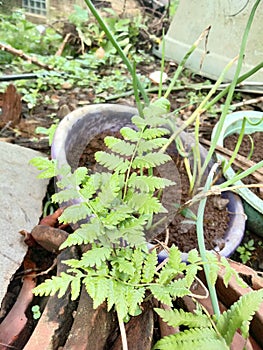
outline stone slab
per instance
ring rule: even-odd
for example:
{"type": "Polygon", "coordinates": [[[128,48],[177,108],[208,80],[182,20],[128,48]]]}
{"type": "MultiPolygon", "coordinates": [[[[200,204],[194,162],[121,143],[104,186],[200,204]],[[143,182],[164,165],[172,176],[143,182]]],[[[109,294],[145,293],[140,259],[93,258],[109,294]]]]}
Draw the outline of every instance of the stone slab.
{"type": "Polygon", "coordinates": [[[38,179],[37,176],[39,172],[36,168],[29,164],[30,159],[37,156],[41,156],[41,153],[24,147],[3,142],[0,142],[0,234],[1,238],[0,253],[0,306],[10,281],[15,272],[20,266],[27,251],[27,247],[23,240],[23,236],[18,232],[21,230],[26,230],[30,232],[35,225],[37,225],[42,212],[42,201],[46,193],[48,181],[38,179]]]}

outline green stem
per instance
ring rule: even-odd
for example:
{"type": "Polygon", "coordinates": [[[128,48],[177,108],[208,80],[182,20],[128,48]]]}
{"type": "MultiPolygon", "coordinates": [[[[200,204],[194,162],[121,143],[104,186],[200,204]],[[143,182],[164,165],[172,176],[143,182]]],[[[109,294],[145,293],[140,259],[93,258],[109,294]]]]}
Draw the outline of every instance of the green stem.
{"type": "Polygon", "coordinates": [[[164,98],[168,98],[168,97],[170,93],[173,89],[178,79],[178,78],[182,71],[184,67],[186,62],[190,56],[195,50],[204,37],[207,36],[210,30],[210,26],[204,30],[196,41],[190,48],[187,52],[178,66],[175,72],[172,80],[164,96],[164,98]]]}
{"type": "MultiPolygon", "coordinates": [[[[263,68],[263,62],[261,62],[256,66],[254,67],[250,70],[238,78],[237,83],[238,84],[239,84],[253,75],[258,71],[263,68]]],[[[231,84],[227,86],[217,95],[206,105],[207,110],[209,109],[223,97],[227,94],[230,88],[231,84]]]]}
{"type": "MultiPolygon", "coordinates": [[[[198,209],[196,226],[197,232],[197,236],[199,251],[204,264],[204,270],[206,278],[214,313],[217,319],[218,319],[220,315],[220,311],[216,291],[215,286],[211,283],[210,276],[210,269],[206,255],[206,250],[205,246],[203,226],[204,214],[207,199],[206,195],[200,202],[198,209]]],[[[206,182],[204,188],[203,192],[208,191],[212,183],[213,179],[213,175],[217,168],[218,164],[214,164],[209,174],[206,182]]]]}
{"type": "Polygon", "coordinates": [[[223,126],[230,107],[235,89],[238,82],[238,78],[241,70],[247,41],[250,30],[256,10],[261,0],[257,0],[254,5],[252,9],[245,29],[240,47],[239,56],[236,69],[233,80],[230,85],[226,99],[221,116],[219,120],[218,127],[214,136],[206,158],[203,164],[201,172],[202,173],[204,172],[212,157],[216,147],[223,126]]]}
{"type": "Polygon", "coordinates": [[[108,39],[117,51],[119,55],[123,61],[131,75],[136,77],[136,81],[138,88],[140,91],[145,103],[149,105],[149,100],[144,88],[143,87],[138,77],[134,71],[133,67],[131,63],[120,46],[119,45],[114,36],[111,32],[108,26],[96,9],[91,0],[84,0],[92,14],[93,14],[97,21],[100,26],[105,33],[108,39]]]}

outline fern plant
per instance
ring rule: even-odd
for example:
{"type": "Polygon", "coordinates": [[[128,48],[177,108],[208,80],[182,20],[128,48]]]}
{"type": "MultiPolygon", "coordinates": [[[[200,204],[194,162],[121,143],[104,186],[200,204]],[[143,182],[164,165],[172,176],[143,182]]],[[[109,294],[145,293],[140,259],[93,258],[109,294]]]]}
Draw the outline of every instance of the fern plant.
{"type": "Polygon", "coordinates": [[[60,191],[53,195],[52,200],[61,204],[69,201],[76,200],[74,204],[66,207],[59,219],[61,223],[76,223],[85,220],[66,240],[62,245],[61,249],[74,245],[91,244],[91,249],[84,253],[79,260],[65,261],[69,267],[68,272],[46,281],[34,289],[34,293],[38,295],[51,295],[57,292],[60,297],[71,287],[72,299],[76,299],[79,295],[81,283],[83,283],[94,302],[95,309],[106,299],[109,311],[114,305],[117,312],[120,322],[140,312],[140,305],[143,300],[147,290],[159,300],[172,306],[172,300],[178,296],[190,295],[190,287],[200,266],[200,259],[196,250],[189,253],[190,266],[181,261],[181,254],[176,246],[170,249],[170,259],[160,273],[155,270],[158,264],[156,251],[148,252],[145,236],[145,230],[152,224],[153,215],[167,211],[161,202],[161,192],[165,187],[175,185],[172,181],[154,175],[154,168],[170,160],[169,155],[160,152],[160,148],[167,142],[165,135],[169,134],[169,130],[165,127],[166,121],[162,116],[167,110],[162,101],[156,101],[144,110],[144,118],[135,115],[132,119],[134,127],[125,127],[120,130],[121,138],[107,136],[104,141],[109,151],[98,151],[95,155],[96,161],[104,167],[105,171],[98,173],[91,173],[84,167],[77,168],[72,174],[69,168],[58,169],[53,161],[37,158],[32,161],[42,172],[39,177],[49,177],[60,174],[60,180],[56,183],[60,191]]]}
{"type": "Polygon", "coordinates": [[[258,309],[263,300],[263,290],[261,289],[244,295],[227,310],[222,313],[218,319],[211,319],[198,311],[195,313],[184,312],[183,310],[171,310],[154,309],[160,317],[171,326],[176,327],[183,325],[188,327],[185,330],[180,332],[163,338],[155,344],[154,349],[164,350],[171,350],[175,349],[182,350],[187,350],[191,347],[198,350],[222,349],[230,349],[230,348],[235,332],[239,329],[243,337],[247,339],[249,335],[249,326],[254,314],[258,309]]]}

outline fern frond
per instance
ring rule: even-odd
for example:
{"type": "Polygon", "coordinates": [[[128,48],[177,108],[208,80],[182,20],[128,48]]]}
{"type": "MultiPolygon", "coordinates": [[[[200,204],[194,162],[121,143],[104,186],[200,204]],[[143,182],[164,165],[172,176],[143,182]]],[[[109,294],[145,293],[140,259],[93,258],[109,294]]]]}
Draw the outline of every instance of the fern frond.
{"type": "Polygon", "coordinates": [[[176,277],[178,273],[184,273],[185,267],[186,269],[186,264],[182,261],[181,257],[181,253],[177,247],[173,245],[169,250],[169,258],[167,262],[160,272],[159,274],[158,283],[164,284],[176,277]]]}
{"type": "Polygon", "coordinates": [[[61,203],[66,202],[73,199],[79,199],[80,195],[79,190],[78,192],[77,188],[71,188],[69,189],[65,189],[52,195],[52,201],[56,203],[61,203]]]}
{"type": "Polygon", "coordinates": [[[148,214],[150,215],[158,213],[166,213],[167,211],[162,205],[158,198],[154,197],[153,198],[150,194],[144,193],[133,193],[133,194],[129,200],[128,198],[127,204],[136,211],[140,214],[148,214]]]}
{"type": "Polygon", "coordinates": [[[58,188],[75,188],[79,186],[86,177],[87,175],[87,168],[83,167],[80,167],[76,169],[72,174],[69,166],[63,166],[63,167],[59,169],[59,174],[61,178],[56,184],[58,188]]]}
{"type": "Polygon", "coordinates": [[[144,227],[145,226],[147,222],[144,217],[140,216],[142,217],[136,218],[131,218],[121,223],[120,222],[119,231],[124,240],[128,242],[128,244],[132,247],[146,246],[145,234],[143,233],[145,232],[144,227]]]}
{"type": "Polygon", "coordinates": [[[171,160],[170,156],[166,154],[158,152],[151,152],[153,153],[149,153],[143,156],[136,156],[132,162],[132,168],[135,169],[141,169],[145,168],[147,169],[156,167],[169,161],[170,160],[171,160]]]}
{"type": "Polygon", "coordinates": [[[191,287],[189,285],[188,287],[188,282],[185,278],[181,278],[170,282],[170,283],[167,287],[171,296],[174,298],[181,297],[188,295],[191,293],[189,288],[191,287]]]}
{"type": "Polygon", "coordinates": [[[138,153],[141,154],[146,153],[144,152],[149,152],[154,150],[159,149],[163,146],[168,142],[168,139],[159,137],[151,140],[141,140],[138,146],[138,153]]]}
{"type": "Polygon", "coordinates": [[[142,282],[147,283],[149,283],[153,281],[153,278],[156,272],[156,270],[157,262],[158,262],[156,250],[154,250],[146,256],[143,267],[142,272],[142,282]]]}
{"type": "Polygon", "coordinates": [[[112,150],[114,152],[127,157],[132,155],[135,149],[136,145],[125,141],[114,137],[112,136],[106,136],[104,140],[106,146],[112,150]]]}
{"type": "Polygon", "coordinates": [[[124,139],[127,140],[131,141],[136,143],[141,139],[140,132],[136,131],[135,130],[128,127],[124,127],[120,129],[120,132],[124,139]]]}
{"type": "Polygon", "coordinates": [[[196,314],[189,312],[185,312],[185,311],[181,309],[167,310],[156,308],[154,309],[157,313],[168,325],[173,327],[175,328],[182,325],[184,326],[188,326],[190,328],[211,327],[211,323],[209,319],[206,315],[200,314],[196,314]]]}
{"type": "Polygon", "coordinates": [[[157,189],[162,189],[168,186],[174,185],[175,183],[169,179],[157,177],[158,176],[153,176],[137,175],[136,173],[132,173],[132,174],[128,180],[128,187],[132,188],[136,188],[143,192],[153,192],[157,189]]]}
{"type": "Polygon", "coordinates": [[[234,277],[239,286],[243,287],[244,288],[247,286],[243,279],[239,276],[238,272],[232,267],[231,266],[225,257],[221,257],[220,262],[225,268],[223,279],[224,284],[227,288],[229,282],[232,277],[234,277]]]}
{"type": "Polygon", "coordinates": [[[97,218],[91,218],[90,222],[86,224],[83,224],[71,234],[70,234],[60,247],[60,249],[62,249],[75,245],[80,245],[85,244],[92,243],[97,239],[98,239],[101,234],[103,234],[103,228],[97,218]]]}
{"type": "Polygon", "coordinates": [[[121,205],[116,205],[105,218],[102,219],[102,221],[107,228],[112,229],[122,222],[123,221],[130,217],[133,211],[130,207],[124,204],[119,204],[121,205]]]}
{"type": "Polygon", "coordinates": [[[59,222],[64,223],[76,223],[81,220],[84,219],[85,219],[92,214],[91,210],[87,205],[86,203],[82,202],[81,203],[72,205],[68,207],[64,210],[62,214],[59,218],[59,222]]]}
{"type": "Polygon", "coordinates": [[[105,262],[110,256],[112,252],[112,250],[110,248],[106,247],[99,247],[93,244],[92,249],[91,249],[84,253],[83,254],[80,261],[81,261],[83,267],[89,267],[96,266],[96,268],[99,268],[101,266],[102,262],[105,262]]]}
{"type": "Polygon", "coordinates": [[[109,290],[111,281],[107,278],[104,276],[94,276],[88,275],[83,279],[83,283],[85,286],[87,292],[93,300],[93,308],[95,309],[105,301],[107,297],[109,290]]]}
{"type": "Polygon", "coordinates": [[[170,133],[170,131],[168,129],[161,127],[157,128],[151,128],[144,130],[143,135],[142,133],[142,138],[148,140],[152,140],[152,139],[161,137],[165,135],[169,135],[170,133]]]}
{"type": "Polygon", "coordinates": [[[78,190],[83,199],[86,200],[91,199],[95,193],[99,190],[102,185],[108,182],[110,177],[111,177],[111,173],[101,172],[103,173],[96,173],[86,177],[85,181],[82,183],[82,187],[78,190]]]}
{"type": "MultiPolygon", "coordinates": [[[[223,312],[220,316],[217,323],[217,328],[220,333],[224,338],[227,344],[230,345],[233,339],[233,337],[237,329],[240,328],[242,331],[242,327],[245,322],[251,322],[252,318],[255,313],[259,308],[263,300],[263,289],[255,291],[252,291],[244,295],[227,310],[223,312]]],[[[243,334],[245,337],[249,334],[243,334]]],[[[247,329],[247,327],[244,328],[247,329]]]]}
{"type": "Polygon", "coordinates": [[[141,288],[131,288],[127,289],[126,294],[126,298],[128,306],[128,311],[131,316],[135,316],[139,314],[138,313],[139,305],[143,302],[145,294],[145,290],[146,291],[144,287],[139,287],[141,288]]]}
{"type": "Polygon", "coordinates": [[[53,296],[54,295],[58,292],[58,298],[61,298],[66,292],[72,282],[73,282],[73,287],[72,300],[74,300],[78,297],[77,290],[78,292],[80,282],[82,275],[80,274],[73,276],[63,272],[58,276],[54,276],[53,275],[51,279],[47,279],[42,283],[33,289],[33,294],[41,296],[45,295],[45,296],[49,295],[53,296]]]}
{"type": "Polygon", "coordinates": [[[55,177],[58,173],[58,171],[56,161],[52,160],[47,159],[49,158],[43,157],[35,157],[30,160],[29,163],[30,164],[34,166],[39,170],[42,172],[38,175],[38,178],[50,178],[55,177]]]}
{"type": "Polygon", "coordinates": [[[127,160],[125,160],[117,155],[109,153],[103,151],[99,151],[95,153],[95,158],[97,162],[103,166],[104,166],[109,170],[115,170],[113,171],[118,172],[122,173],[126,172],[129,167],[129,161],[127,160]]]}
{"type": "Polygon", "coordinates": [[[135,249],[133,250],[132,259],[135,269],[134,275],[130,278],[129,282],[133,284],[137,284],[141,281],[142,269],[143,264],[145,257],[146,254],[149,254],[144,252],[140,249],[135,249]]]}
{"type": "Polygon", "coordinates": [[[186,330],[163,338],[156,343],[153,349],[156,350],[187,350],[191,349],[198,350],[229,350],[229,348],[225,342],[223,338],[219,337],[213,329],[209,328],[191,328],[190,330],[186,330]]]}
{"type": "Polygon", "coordinates": [[[208,261],[209,267],[209,275],[210,283],[214,286],[218,277],[218,272],[220,268],[220,267],[218,263],[218,259],[216,255],[214,253],[210,252],[206,252],[206,257],[208,261]]]}
{"type": "Polygon", "coordinates": [[[172,299],[169,290],[163,286],[157,284],[155,285],[150,285],[149,288],[152,293],[156,299],[165,304],[169,306],[172,306],[172,299]]]}

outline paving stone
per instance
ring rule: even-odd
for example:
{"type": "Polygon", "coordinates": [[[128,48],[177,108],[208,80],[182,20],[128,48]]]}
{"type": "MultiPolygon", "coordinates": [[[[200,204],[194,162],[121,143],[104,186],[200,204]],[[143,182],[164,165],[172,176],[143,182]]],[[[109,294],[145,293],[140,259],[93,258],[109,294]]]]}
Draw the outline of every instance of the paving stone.
{"type": "Polygon", "coordinates": [[[42,212],[42,201],[45,195],[48,181],[37,179],[39,171],[29,164],[29,160],[37,156],[41,156],[41,153],[24,147],[3,142],[0,142],[0,229],[1,234],[0,257],[0,306],[6,291],[9,283],[17,269],[19,268],[27,251],[27,247],[23,241],[23,236],[19,234],[20,229],[30,231],[38,222],[42,212]]]}

